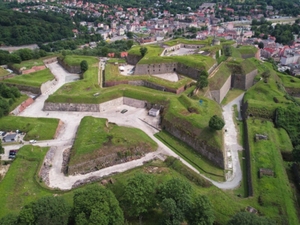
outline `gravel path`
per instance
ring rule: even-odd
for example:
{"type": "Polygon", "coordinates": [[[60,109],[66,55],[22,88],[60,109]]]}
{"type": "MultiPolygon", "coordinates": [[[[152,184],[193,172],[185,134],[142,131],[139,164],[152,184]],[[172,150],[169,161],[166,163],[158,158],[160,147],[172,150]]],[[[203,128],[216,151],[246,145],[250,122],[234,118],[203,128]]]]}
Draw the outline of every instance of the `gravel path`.
{"type": "MultiPolygon", "coordinates": [[[[112,108],[100,113],[92,112],[74,112],[42,111],[44,103],[48,96],[53,93],[65,83],[65,78],[69,74],[56,63],[47,65],[55,76],[57,80],[56,84],[38,98],[36,99],[34,103],[21,113],[19,116],[34,117],[40,117],[59,118],[64,124],[62,130],[57,138],[53,140],[39,141],[34,145],[45,146],[52,146],[52,154],[46,159],[47,163],[52,165],[49,171],[49,187],[65,190],[71,189],[74,184],[78,181],[93,177],[101,177],[116,173],[123,172],[132,168],[143,165],[144,162],[157,158],[163,159],[165,155],[173,156],[181,160],[187,166],[199,174],[198,170],[193,167],[170,149],[153,136],[158,131],[142,121],[147,115],[146,109],[139,109],[125,105],[112,108]],[[76,132],[81,120],[85,116],[92,116],[102,118],[107,118],[109,122],[113,122],[121,126],[135,127],[142,130],[158,144],[158,151],[147,154],[142,158],[121,164],[116,165],[83,175],[65,176],[61,171],[64,150],[72,146],[76,132]],[[129,111],[121,115],[120,111],[125,108],[129,111]]],[[[226,123],[225,128],[227,131],[224,138],[226,151],[230,151],[232,157],[226,162],[232,161],[232,173],[226,182],[221,183],[213,181],[200,174],[204,178],[211,181],[216,186],[223,189],[232,189],[237,187],[241,181],[242,175],[238,158],[238,152],[241,148],[237,143],[237,135],[233,120],[233,113],[232,106],[235,104],[239,105],[242,95],[224,107],[223,115],[226,123]]],[[[22,145],[10,145],[5,147],[5,154],[7,155],[9,150],[20,148],[22,145]]]]}

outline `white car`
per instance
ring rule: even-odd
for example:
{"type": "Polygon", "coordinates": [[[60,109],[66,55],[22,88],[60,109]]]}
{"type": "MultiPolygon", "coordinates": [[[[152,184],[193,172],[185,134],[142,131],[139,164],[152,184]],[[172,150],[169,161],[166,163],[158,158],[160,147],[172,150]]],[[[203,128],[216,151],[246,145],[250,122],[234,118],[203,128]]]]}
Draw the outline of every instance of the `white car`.
{"type": "Polygon", "coordinates": [[[36,143],[38,141],[34,140],[30,140],[29,143],[32,144],[36,143]]]}

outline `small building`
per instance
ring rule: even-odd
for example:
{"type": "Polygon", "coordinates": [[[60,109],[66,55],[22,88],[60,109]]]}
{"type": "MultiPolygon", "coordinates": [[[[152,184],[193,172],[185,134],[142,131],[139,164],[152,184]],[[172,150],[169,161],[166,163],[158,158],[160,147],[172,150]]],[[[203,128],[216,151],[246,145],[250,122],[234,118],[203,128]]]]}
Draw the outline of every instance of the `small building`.
{"type": "Polygon", "coordinates": [[[148,113],[149,116],[151,116],[155,117],[159,115],[160,111],[159,109],[151,108],[148,113]]]}
{"type": "Polygon", "coordinates": [[[11,133],[13,134],[9,134],[4,137],[3,138],[3,142],[15,142],[16,140],[15,141],[17,134],[15,133],[11,133]]]}

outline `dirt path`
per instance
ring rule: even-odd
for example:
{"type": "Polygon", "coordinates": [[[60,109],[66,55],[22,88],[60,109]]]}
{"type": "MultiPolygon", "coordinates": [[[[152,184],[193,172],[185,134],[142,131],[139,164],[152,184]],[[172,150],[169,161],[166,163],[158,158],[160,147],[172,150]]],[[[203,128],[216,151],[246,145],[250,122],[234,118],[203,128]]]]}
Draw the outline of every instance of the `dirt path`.
{"type": "MultiPolygon", "coordinates": [[[[142,121],[147,114],[146,109],[139,109],[125,105],[115,107],[100,113],[90,112],[66,112],[50,111],[48,112],[42,111],[43,105],[49,94],[53,93],[65,83],[65,77],[69,74],[56,63],[53,63],[48,66],[52,72],[56,77],[58,81],[55,86],[52,87],[37,99],[32,105],[22,112],[19,116],[36,117],[41,117],[58,118],[63,121],[64,125],[58,137],[54,140],[40,141],[34,145],[45,146],[51,146],[56,147],[52,160],[52,166],[49,172],[49,187],[65,190],[71,189],[75,182],[92,177],[101,177],[111,174],[125,171],[141,165],[145,162],[155,158],[163,158],[163,155],[170,155],[179,159],[187,166],[218,187],[224,189],[232,189],[237,187],[241,180],[241,173],[239,163],[236,157],[239,147],[237,143],[237,135],[232,117],[233,117],[232,104],[239,104],[241,96],[224,107],[224,116],[226,123],[226,128],[228,131],[225,136],[226,151],[232,150],[233,172],[228,181],[221,183],[210,180],[201,174],[192,166],[153,136],[158,131],[142,121]],[[135,127],[142,130],[158,144],[158,151],[150,153],[139,159],[109,167],[101,170],[82,175],[80,174],[72,176],[65,176],[61,171],[64,150],[72,146],[76,132],[81,120],[85,116],[92,116],[102,118],[106,118],[110,121],[122,126],[135,127]],[[129,111],[121,115],[120,111],[125,108],[129,111]]],[[[10,149],[15,149],[21,147],[20,145],[5,146],[6,155],[10,149]]]]}

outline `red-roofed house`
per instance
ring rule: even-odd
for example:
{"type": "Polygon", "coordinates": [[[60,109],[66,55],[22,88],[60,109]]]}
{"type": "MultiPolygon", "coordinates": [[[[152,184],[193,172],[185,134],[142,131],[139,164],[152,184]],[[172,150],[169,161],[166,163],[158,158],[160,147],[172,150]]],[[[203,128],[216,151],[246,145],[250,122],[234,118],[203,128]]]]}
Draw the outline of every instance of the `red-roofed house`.
{"type": "Polygon", "coordinates": [[[128,56],[128,52],[121,52],[120,55],[121,58],[124,58],[128,56]]]}
{"type": "Polygon", "coordinates": [[[108,57],[112,58],[115,57],[115,53],[108,53],[107,56],[108,57]]]}

